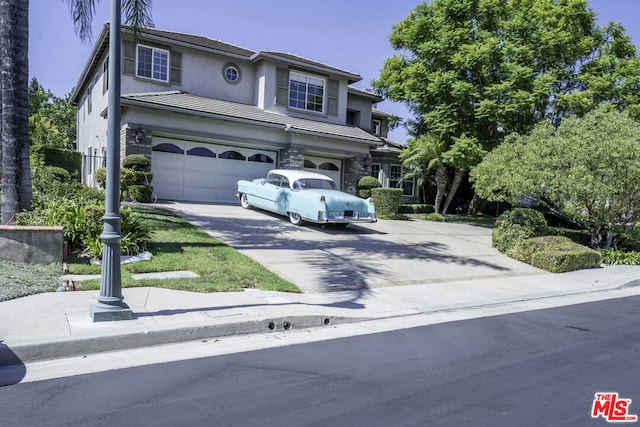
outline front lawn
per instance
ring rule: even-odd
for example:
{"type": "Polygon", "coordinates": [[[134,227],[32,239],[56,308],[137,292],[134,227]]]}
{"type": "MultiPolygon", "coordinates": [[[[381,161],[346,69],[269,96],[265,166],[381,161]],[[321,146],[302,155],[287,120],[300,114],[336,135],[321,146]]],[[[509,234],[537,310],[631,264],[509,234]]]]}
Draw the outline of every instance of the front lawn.
{"type": "MultiPolygon", "coordinates": [[[[144,220],[150,224],[153,231],[152,241],[147,248],[153,255],[153,259],[122,265],[122,287],[149,286],[199,292],[211,292],[240,291],[245,288],[252,288],[288,292],[301,292],[297,286],[279,277],[248,257],[209,235],[168,210],[136,205],[132,205],[133,210],[142,216],[144,220]],[[190,278],[151,280],[134,280],[131,274],[186,270],[199,274],[200,278],[190,278]]],[[[71,257],[68,266],[70,274],[101,274],[101,265],[91,265],[81,258],[71,257]]],[[[100,280],[90,280],[76,283],[77,289],[99,289],[100,280]]]]}

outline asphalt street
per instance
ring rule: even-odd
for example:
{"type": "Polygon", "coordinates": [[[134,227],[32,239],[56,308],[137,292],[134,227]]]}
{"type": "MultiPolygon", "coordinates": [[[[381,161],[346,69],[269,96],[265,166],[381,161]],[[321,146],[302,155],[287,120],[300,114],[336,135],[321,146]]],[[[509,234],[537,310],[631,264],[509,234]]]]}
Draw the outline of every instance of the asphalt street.
{"type": "Polygon", "coordinates": [[[621,398],[630,399],[629,414],[640,414],[640,365],[639,296],[458,321],[289,346],[33,382],[1,387],[2,426],[108,426],[119,425],[190,426],[211,425],[250,426],[257,425],[290,426],[322,425],[333,426],[414,426],[435,425],[458,426],[567,426],[606,425],[606,419],[590,417],[595,393],[616,392],[621,398]]]}

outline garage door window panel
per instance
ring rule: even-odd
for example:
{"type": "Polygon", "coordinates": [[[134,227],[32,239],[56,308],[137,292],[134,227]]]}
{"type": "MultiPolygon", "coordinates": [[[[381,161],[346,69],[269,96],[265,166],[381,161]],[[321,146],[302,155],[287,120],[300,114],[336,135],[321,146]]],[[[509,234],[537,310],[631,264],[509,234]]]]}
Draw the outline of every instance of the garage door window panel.
{"type": "Polygon", "coordinates": [[[339,169],[336,165],[332,163],[327,162],[318,166],[318,169],[322,170],[331,171],[339,171],[339,169]]]}
{"type": "Polygon", "coordinates": [[[246,157],[240,153],[236,151],[226,151],[220,154],[219,153],[219,158],[224,159],[245,161],[246,157]]]}
{"type": "Polygon", "coordinates": [[[248,159],[249,162],[268,163],[273,164],[275,160],[271,157],[265,154],[255,154],[251,156],[248,159]]]}
{"type": "Polygon", "coordinates": [[[216,158],[216,154],[210,150],[204,147],[197,147],[190,149],[187,151],[187,155],[203,157],[216,158]]]}
{"type": "Polygon", "coordinates": [[[153,147],[152,151],[175,154],[184,154],[184,150],[176,145],[175,144],[167,143],[162,143],[153,147]]]}

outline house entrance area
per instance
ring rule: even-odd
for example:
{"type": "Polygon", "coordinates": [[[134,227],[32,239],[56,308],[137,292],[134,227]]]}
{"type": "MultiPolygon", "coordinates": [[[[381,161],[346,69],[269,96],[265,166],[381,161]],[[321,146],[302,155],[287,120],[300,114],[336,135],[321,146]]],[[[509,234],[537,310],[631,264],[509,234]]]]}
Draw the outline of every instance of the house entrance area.
{"type": "Polygon", "coordinates": [[[153,142],[152,167],[153,177],[152,184],[155,194],[159,199],[206,202],[236,202],[237,181],[241,179],[255,179],[265,177],[269,171],[277,166],[277,152],[212,144],[159,137],[154,137],[153,142]]]}

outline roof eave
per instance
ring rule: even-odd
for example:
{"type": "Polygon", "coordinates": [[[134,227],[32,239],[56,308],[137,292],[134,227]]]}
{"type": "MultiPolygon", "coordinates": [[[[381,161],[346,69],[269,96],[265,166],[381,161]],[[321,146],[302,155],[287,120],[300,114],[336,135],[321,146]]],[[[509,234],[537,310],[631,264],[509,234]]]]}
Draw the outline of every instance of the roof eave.
{"type": "Polygon", "coordinates": [[[294,59],[272,54],[268,52],[259,51],[250,57],[251,62],[257,62],[261,60],[268,60],[290,64],[300,68],[309,69],[319,72],[332,74],[347,78],[349,83],[347,84],[352,84],[362,80],[362,76],[345,70],[341,70],[330,66],[324,66],[320,64],[316,64],[300,61],[294,59]]]}
{"type": "Polygon", "coordinates": [[[90,70],[96,65],[98,60],[106,48],[108,48],[109,36],[109,23],[105,23],[91,53],[75,86],[71,95],[71,102],[74,106],[78,104],[82,92],[88,80],[90,74],[90,70]]]}

